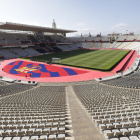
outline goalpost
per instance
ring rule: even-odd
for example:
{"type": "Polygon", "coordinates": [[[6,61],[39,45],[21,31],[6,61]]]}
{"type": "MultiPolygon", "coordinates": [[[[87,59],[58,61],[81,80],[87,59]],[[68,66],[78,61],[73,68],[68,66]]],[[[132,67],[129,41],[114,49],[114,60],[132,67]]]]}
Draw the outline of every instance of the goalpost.
{"type": "Polygon", "coordinates": [[[57,58],[53,57],[52,60],[52,62],[56,63],[57,61],[57,63],[61,62],[61,58],[57,58]]]}

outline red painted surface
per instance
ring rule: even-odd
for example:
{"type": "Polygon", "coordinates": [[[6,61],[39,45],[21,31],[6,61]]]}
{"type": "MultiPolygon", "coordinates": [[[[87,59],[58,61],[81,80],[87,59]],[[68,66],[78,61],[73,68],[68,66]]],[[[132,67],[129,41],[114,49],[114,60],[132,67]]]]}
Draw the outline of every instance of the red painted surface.
{"type": "Polygon", "coordinates": [[[125,66],[122,70],[121,72],[128,70],[127,69],[131,67],[131,66],[134,62],[137,56],[137,52],[135,51],[130,60],[129,59],[125,66]]]}
{"type": "MultiPolygon", "coordinates": [[[[8,60],[3,60],[5,61],[1,62],[0,69],[0,76],[1,76],[14,79],[28,81],[46,82],[67,82],[80,81],[84,81],[93,79],[103,77],[110,76],[114,73],[102,72],[98,71],[88,70],[78,68],[74,68],[74,66],[73,69],[76,69],[74,70],[81,72],[79,71],[84,71],[87,73],[82,73],[77,75],[71,76],[55,77],[48,77],[32,78],[28,76],[26,77],[28,78],[21,76],[17,76],[10,74],[7,73],[2,70],[6,65],[14,61],[18,61],[18,59],[12,59],[8,60]]],[[[54,69],[52,68],[56,67],[58,68],[58,69],[62,67],[62,66],[61,65],[55,65],[53,64],[52,66],[51,64],[49,69],[53,71],[54,69]]],[[[64,66],[63,67],[69,68],[73,68],[72,67],[64,66]]],[[[35,63],[43,64],[45,63],[37,62],[35,63]]],[[[28,61],[26,60],[24,61],[30,62],[32,61],[28,61]]]]}
{"type": "Polygon", "coordinates": [[[38,62],[31,61],[17,60],[18,61],[13,61],[13,62],[8,64],[3,67],[3,71],[7,73],[7,74],[11,74],[15,76],[21,76],[25,77],[29,75],[30,76],[33,78],[40,78],[53,77],[57,77],[70,76],[82,74],[87,72],[84,69],[78,70],[74,68],[64,68],[63,66],[61,67],[56,65],[56,66],[54,65],[42,64],[38,62]]]}
{"type": "Polygon", "coordinates": [[[129,53],[116,67],[111,71],[114,73],[115,73],[120,70],[122,69],[122,68],[130,57],[133,53],[134,51],[133,50],[130,52],[129,53]]]}
{"type": "MultiPolygon", "coordinates": [[[[20,60],[21,59],[16,59],[4,60],[4,61],[0,63],[0,76],[1,76],[14,79],[26,81],[30,81],[45,82],[68,82],[81,81],[92,80],[96,78],[100,78],[110,76],[115,75],[116,71],[120,70],[124,65],[130,57],[132,55],[133,51],[131,51],[115,68],[110,72],[102,72],[93,70],[89,70],[72,67],[64,66],[63,67],[75,69],[77,71],[84,71],[87,73],[82,73],[77,75],[71,76],[66,76],[68,75],[61,77],[44,77],[36,78],[26,77],[28,78],[21,76],[15,76],[7,73],[2,70],[4,67],[5,66],[10,63],[14,61],[20,60]]],[[[137,56],[137,52],[136,52],[128,63],[127,68],[131,66],[132,65],[134,61],[137,56]]],[[[53,71],[55,69],[53,69],[54,67],[58,68],[58,69],[62,67],[61,65],[57,65],[53,64],[54,65],[50,65],[49,69],[53,71]]],[[[43,64],[45,63],[39,62],[35,62],[39,64],[43,64]]],[[[23,61],[31,62],[33,61],[29,61],[25,60],[23,61]]]]}

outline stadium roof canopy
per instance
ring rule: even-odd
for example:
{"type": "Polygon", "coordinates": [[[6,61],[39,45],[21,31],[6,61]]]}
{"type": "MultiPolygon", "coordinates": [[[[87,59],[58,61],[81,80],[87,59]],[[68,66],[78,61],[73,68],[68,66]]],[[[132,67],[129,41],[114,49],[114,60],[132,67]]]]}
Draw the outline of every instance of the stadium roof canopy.
{"type": "Polygon", "coordinates": [[[5,30],[11,30],[26,31],[38,32],[42,32],[57,33],[67,33],[78,32],[74,30],[59,29],[55,28],[57,29],[53,28],[38,26],[30,25],[15,23],[8,22],[2,23],[1,21],[0,25],[0,29],[5,30]]]}

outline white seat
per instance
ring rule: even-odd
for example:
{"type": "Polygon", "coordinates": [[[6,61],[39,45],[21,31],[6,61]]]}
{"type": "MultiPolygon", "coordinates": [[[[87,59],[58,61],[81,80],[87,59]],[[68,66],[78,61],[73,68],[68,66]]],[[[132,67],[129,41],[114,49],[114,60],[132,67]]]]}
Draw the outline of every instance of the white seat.
{"type": "Polygon", "coordinates": [[[104,124],[99,124],[99,128],[101,126],[107,126],[104,124]]]}
{"type": "Polygon", "coordinates": [[[108,128],[107,127],[105,124],[99,124],[99,126],[100,130],[104,130],[108,128]]]}
{"type": "Polygon", "coordinates": [[[61,127],[60,129],[59,127],[59,131],[61,131],[65,130],[65,127],[61,127]]]}
{"type": "Polygon", "coordinates": [[[123,135],[123,132],[118,131],[120,132],[116,132],[115,131],[114,136],[118,136],[116,137],[123,135]]]}
{"type": "Polygon", "coordinates": [[[0,134],[4,132],[4,130],[0,130],[0,134]]]}
{"type": "Polygon", "coordinates": [[[31,139],[36,139],[37,140],[38,138],[38,136],[31,136],[31,139]]]}
{"type": "Polygon", "coordinates": [[[108,119],[110,123],[115,123],[115,120],[111,118],[112,119],[108,119]]]}
{"type": "Polygon", "coordinates": [[[11,137],[6,137],[2,140],[11,140],[13,138],[11,137]]]}
{"type": "Polygon", "coordinates": [[[139,133],[139,131],[138,130],[134,130],[133,132],[132,130],[132,135],[138,135],[139,133]]]}
{"type": "Polygon", "coordinates": [[[135,129],[140,131],[140,127],[136,127],[135,129]]]}
{"type": "Polygon", "coordinates": [[[120,140],[130,140],[126,137],[120,137],[120,140]]]}
{"type": "Polygon", "coordinates": [[[120,124],[116,122],[114,123],[112,124],[114,125],[118,125],[120,124]]]}
{"type": "Polygon", "coordinates": [[[23,126],[30,126],[31,128],[31,124],[27,124],[25,125],[23,126]]]}
{"type": "Polygon", "coordinates": [[[19,125],[14,124],[13,126],[17,127],[19,125]]]}
{"type": "Polygon", "coordinates": [[[26,125],[24,124],[19,125],[24,127],[26,125]]]}
{"type": "Polygon", "coordinates": [[[133,131],[137,129],[134,128],[128,128],[129,131],[133,131]]]}
{"type": "Polygon", "coordinates": [[[104,134],[111,133],[111,131],[110,130],[106,130],[105,129],[104,134]]]}
{"type": "Polygon", "coordinates": [[[133,123],[138,123],[140,121],[133,121],[133,123]]]}
{"type": "Polygon", "coordinates": [[[138,140],[140,139],[136,136],[129,136],[129,139],[132,140],[138,140]]]}
{"type": "Polygon", "coordinates": [[[112,123],[107,123],[106,126],[109,127],[107,126],[112,125],[112,123]]]}
{"type": "Polygon", "coordinates": [[[109,138],[114,137],[114,132],[110,132],[112,133],[107,133],[105,137],[109,138]]]}
{"type": "Polygon", "coordinates": [[[50,128],[46,128],[43,130],[47,131],[50,131],[50,128]]]}
{"type": "MultiPolygon", "coordinates": [[[[10,127],[13,126],[15,125],[13,125],[6,125],[10,127]]],[[[2,126],[2,125],[1,124],[1,126],[2,126]]]]}
{"type": "Polygon", "coordinates": [[[34,126],[38,126],[38,124],[34,123],[36,124],[31,125],[34,126]]]}
{"type": "Polygon", "coordinates": [[[59,122],[61,123],[58,125],[63,126],[65,125],[65,122],[59,122]]]}
{"type": "Polygon", "coordinates": [[[20,130],[26,132],[28,130],[26,129],[22,129],[20,130]]]}
{"type": "Polygon", "coordinates": [[[112,132],[116,133],[117,132],[121,132],[117,129],[113,129],[112,132]]]}
{"type": "Polygon", "coordinates": [[[36,128],[29,128],[29,131],[33,131],[34,133],[35,129],[36,128]]]}
{"type": "Polygon", "coordinates": [[[36,129],[36,131],[41,131],[42,133],[42,129],[36,129]]]}
{"type": "Polygon", "coordinates": [[[57,132],[57,128],[51,128],[51,130],[56,130],[57,132]]]}
{"type": "Polygon", "coordinates": [[[65,134],[58,134],[57,140],[65,140],[65,134]]]}
{"type": "Polygon", "coordinates": [[[12,131],[14,132],[19,132],[20,130],[19,129],[15,129],[15,130],[12,131]]]}
{"type": "Polygon", "coordinates": [[[64,138],[65,136],[65,134],[58,134],[59,139],[60,138],[64,138]]]}
{"type": "Polygon", "coordinates": [[[25,136],[20,139],[22,140],[29,140],[29,136],[25,136]]]}
{"type": "Polygon", "coordinates": [[[120,124],[125,124],[125,122],[120,122],[120,124]]]}
{"type": "Polygon", "coordinates": [[[20,137],[13,137],[13,139],[11,140],[20,140],[22,138],[20,137]]]}
{"type": "Polygon", "coordinates": [[[96,125],[102,122],[100,119],[96,119],[95,122],[96,125]]]}
{"type": "Polygon", "coordinates": [[[13,131],[11,130],[7,130],[4,132],[8,132],[9,133],[13,131]]]}
{"type": "Polygon", "coordinates": [[[56,139],[56,135],[49,135],[48,140],[55,140],[56,139]]]}
{"type": "Polygon", "coordinates": [[[42,139],[46,138],[44,139],[47,139],[47,135],[41,135],[40,138],[42,139]]]}
{"type": "Polygon", "coordinates": [[[120,140],[117,138],[112,138],[109,140],[120,140]]]}
{"type": "Polygon", "coordinates": [[[121,132],[125,132],[129,130],[126,129],[120,129],[121,132]]]}

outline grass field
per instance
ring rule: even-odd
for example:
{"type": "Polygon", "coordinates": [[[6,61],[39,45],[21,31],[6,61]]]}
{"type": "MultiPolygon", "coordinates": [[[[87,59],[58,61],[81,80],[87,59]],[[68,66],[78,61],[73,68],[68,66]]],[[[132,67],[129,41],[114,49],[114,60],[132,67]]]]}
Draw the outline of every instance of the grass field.
{"type": "Polygon", "coordinates": [[[60,64],[68,65],[72,66],[76,66],[91,69],[108,70],[109,70],[119,61],[130,51],[128,50],[96,50],[80,49],[81,50],[77,50],[66,52],[61,52],[45,55],[39,56],[35,56],[31,58],[32,60],[41,61],[48,61],[50,57],[51,58],[53,57],[60,58],[61,58],[61,60],[60,64]]]}

